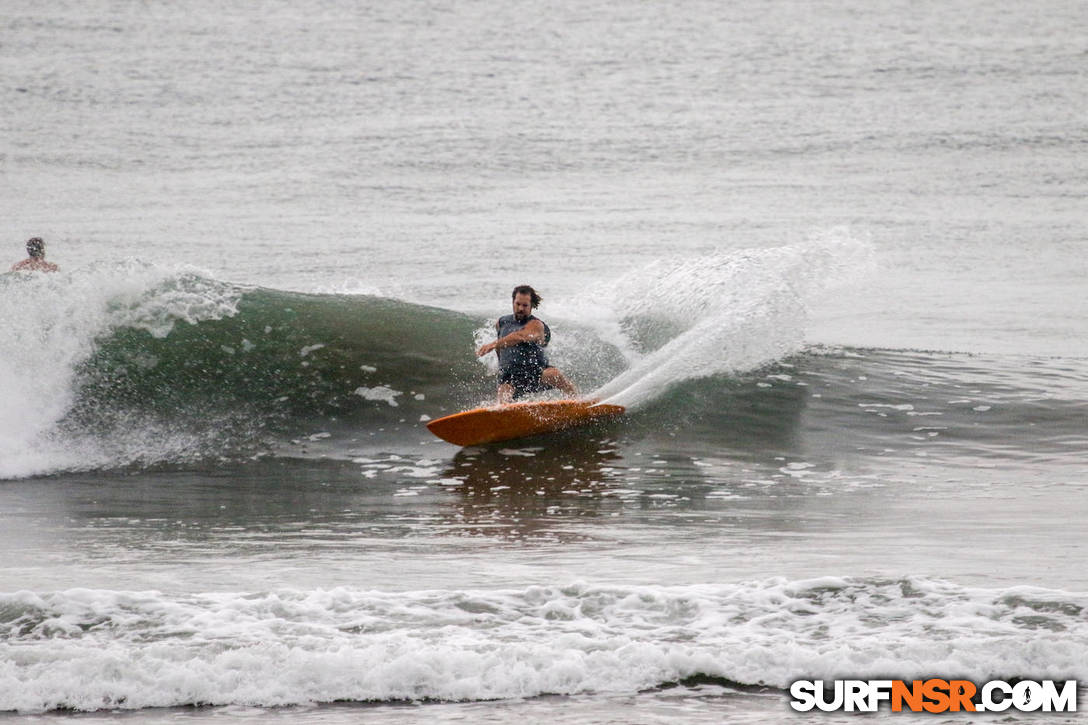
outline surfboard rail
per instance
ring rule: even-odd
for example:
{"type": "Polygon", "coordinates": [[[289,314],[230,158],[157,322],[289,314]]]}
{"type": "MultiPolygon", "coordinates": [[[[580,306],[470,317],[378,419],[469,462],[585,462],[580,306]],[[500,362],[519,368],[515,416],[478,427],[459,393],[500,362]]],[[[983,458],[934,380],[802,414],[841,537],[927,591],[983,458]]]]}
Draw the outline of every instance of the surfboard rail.
{"type": "Polygon", "coordinates": [[[541,434],[618,416],[626,412],[623,406],[599,403],[595,400],[569,400],[560,400],[519,402],[464,411],[430,421],[426,426],[433,434],[446,441],[461,446],[472,446],[541,434]]]}

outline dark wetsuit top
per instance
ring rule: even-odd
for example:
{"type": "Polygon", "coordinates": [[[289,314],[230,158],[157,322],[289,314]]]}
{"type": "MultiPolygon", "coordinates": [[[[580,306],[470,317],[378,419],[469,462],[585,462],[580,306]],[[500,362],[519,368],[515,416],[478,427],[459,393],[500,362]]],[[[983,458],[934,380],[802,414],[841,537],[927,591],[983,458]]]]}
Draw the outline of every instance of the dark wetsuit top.
{"type": "MultiPolygon", "coordinates": [[[[550,387],[542,382],[541,377],[542,371],[550,365],[543,349],[550,341],[551,334],[548,325],[541,320],[545,331],[544,343],[522,342],[512,347],[498,349],[499,367],[499,384],[508,383],[514,387],[513,397],[517,399],[527,394],[544,391],[550,387]]],[[[537,319],[532,315],[519,323],[512,314],[500,318],[496,324],[498,339],[522,329],[530,322],[537,319]]]]}

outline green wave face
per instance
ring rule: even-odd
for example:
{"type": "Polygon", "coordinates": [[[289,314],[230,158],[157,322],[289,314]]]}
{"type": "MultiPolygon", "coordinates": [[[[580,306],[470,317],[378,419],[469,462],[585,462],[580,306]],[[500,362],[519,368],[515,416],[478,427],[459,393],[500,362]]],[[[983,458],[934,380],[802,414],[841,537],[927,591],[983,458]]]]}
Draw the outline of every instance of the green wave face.
{"type": "Polygon", "coordinates": [[[68,424],[83,427],[118,427],[141,415],[199,427],[213,421],[233,432],[266,428],[287,430],[301,420],[330,418],[365,427],[413,416],[418,419],[423,408],[450,407],[481,396],[491,386],[483,367],[473,362],[471,343],[475,322],[467,316],[435,308],[372,297],[313,295],[258,289],[243,293],[233,316],[175,325],[167,335],[158,337],[143,328],[124,327],[99,340],[95,352],[78,370],[76,403],[68,415],[68,424]]]}

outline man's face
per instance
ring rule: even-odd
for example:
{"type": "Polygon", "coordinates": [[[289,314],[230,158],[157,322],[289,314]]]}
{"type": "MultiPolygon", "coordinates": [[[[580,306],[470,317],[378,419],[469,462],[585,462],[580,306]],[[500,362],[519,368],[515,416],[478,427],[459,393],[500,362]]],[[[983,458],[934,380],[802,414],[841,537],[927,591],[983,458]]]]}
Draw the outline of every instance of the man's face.
{"type": "Polygon", "coordinates": [[[529,294],[519,293],[513,299],[513,311],[515,318],[519,322],[529,317],[532,313],[531,297],[529,294]]]}

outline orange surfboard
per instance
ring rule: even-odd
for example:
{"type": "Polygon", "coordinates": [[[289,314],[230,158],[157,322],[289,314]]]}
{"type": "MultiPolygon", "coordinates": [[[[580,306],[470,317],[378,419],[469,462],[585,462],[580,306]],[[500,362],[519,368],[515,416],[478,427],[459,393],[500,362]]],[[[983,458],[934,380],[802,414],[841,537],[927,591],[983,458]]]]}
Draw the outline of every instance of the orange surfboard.
{"type": "Polygon", "coordinates": [[[522,402],[461,412],[428,422],[427,426],[430,431],[440,438],[456,445],[468,446],[507,440],[550,432],[620,415],[626,410],[622,406],[598,403],[592,400],[561,400],[553,401],[522,402]]]}

